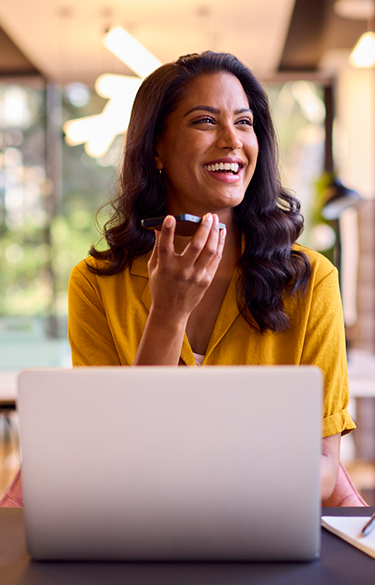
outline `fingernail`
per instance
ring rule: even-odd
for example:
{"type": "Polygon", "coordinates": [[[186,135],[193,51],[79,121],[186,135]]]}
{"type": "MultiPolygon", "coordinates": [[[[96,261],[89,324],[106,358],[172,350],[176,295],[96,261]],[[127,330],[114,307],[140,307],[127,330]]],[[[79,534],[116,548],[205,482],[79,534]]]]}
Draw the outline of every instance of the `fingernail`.
{"type": "Polygon", "coordinates": [[[164,221],[165,225],[167,228],[171,228],[173,224],[173,218],[171,216],[167,216],[164,221]]]}
{"type": "Polygon", "coordinates": [[[203,221],[205,223],[212,223],[213,219],[213,218],[211,213],[209,213],[204,216],[203,221]]]}

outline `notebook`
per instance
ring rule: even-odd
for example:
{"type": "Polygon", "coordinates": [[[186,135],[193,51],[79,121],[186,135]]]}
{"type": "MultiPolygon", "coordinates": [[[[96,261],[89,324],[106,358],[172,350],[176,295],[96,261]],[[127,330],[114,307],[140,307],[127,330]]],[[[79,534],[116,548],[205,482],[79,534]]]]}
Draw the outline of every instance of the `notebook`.
{"type": "Polygon", "coordinates": [[[328,530],[367,554],[375,559],[375,530],[373,530],[366,536],[362,536],[361,532],[366,523],[371,517],[349,517],[323,516],[321,520],[322,526],[328,530]]]}
{"type": "Polygon", "coordinates": [[[118,367],[30,370],[21,371],[18,380],[18,408],[20,421],[26,537],[29,552],[35,560],[309,560],[318,557],[320,544],[320,478],[322,374],[316,367],[217,366],[200,368],[178,367],[118,367]]]}

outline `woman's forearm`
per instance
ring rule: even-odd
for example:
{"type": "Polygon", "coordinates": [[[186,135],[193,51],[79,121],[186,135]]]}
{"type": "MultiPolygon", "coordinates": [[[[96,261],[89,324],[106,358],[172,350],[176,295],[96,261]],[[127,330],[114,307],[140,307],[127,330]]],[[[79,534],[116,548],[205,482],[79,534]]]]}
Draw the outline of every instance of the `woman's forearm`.
{"type": "Polygon", "coordinates": [[[166,315],[162,316],[156,314],[152,307],[149,316],[133,365],[178,365],[179,363],[182,345],[186,328],[187,318],[172,322],[166,315]]]}
{"type": "Polygon", "coordinates": [[[339,433],[322,439],[321,473],[321,501],[324,502],[330,497],[336,484],[338,474],[340,457],[340,446],[341,434],[339,433]]]}

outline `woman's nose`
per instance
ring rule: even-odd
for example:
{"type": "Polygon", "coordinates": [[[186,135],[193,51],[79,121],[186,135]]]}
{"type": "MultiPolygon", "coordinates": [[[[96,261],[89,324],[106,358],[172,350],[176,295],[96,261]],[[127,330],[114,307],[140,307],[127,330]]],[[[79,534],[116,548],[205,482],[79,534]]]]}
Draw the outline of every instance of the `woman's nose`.
{"type": "Polygon", "coordinates": [[[243,144],[239,137],[235,128],[230,125],[226,125],[219,130],[219,134],[217,142],[217,146],[222,149],[226,148],[232,150],[237,150],[241,148],[243,144]]]}

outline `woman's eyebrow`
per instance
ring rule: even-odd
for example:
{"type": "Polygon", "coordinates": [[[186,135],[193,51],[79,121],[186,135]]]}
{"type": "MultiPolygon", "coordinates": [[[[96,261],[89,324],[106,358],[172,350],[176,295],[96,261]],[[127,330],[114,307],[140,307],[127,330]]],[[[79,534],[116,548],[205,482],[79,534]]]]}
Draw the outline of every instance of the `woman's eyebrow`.
{"type": "Polygon", "coordinates": [[[191,113],[191,112],[199,110],[207,111],[214,114],[220,114],[220,110],[216,108],[210,107],[212,106],[198,105],[189,110],[184,116],[184,117],[191,113]]]}
{"type": "MultiPolygon", "coordinates": [[[[192,112],[198,110],[207,111],[214,114],[220,114],[220,110],[216,108],[209,106],[202,105],[198,105],[189,110],[184,116],[185,117],[192,112]]],[[[249,108],[241,108],[236,110],[235,110],[234,114],[237,115],[243,113],[249,113],[253,114],[253,111],[249,108]]]]}

